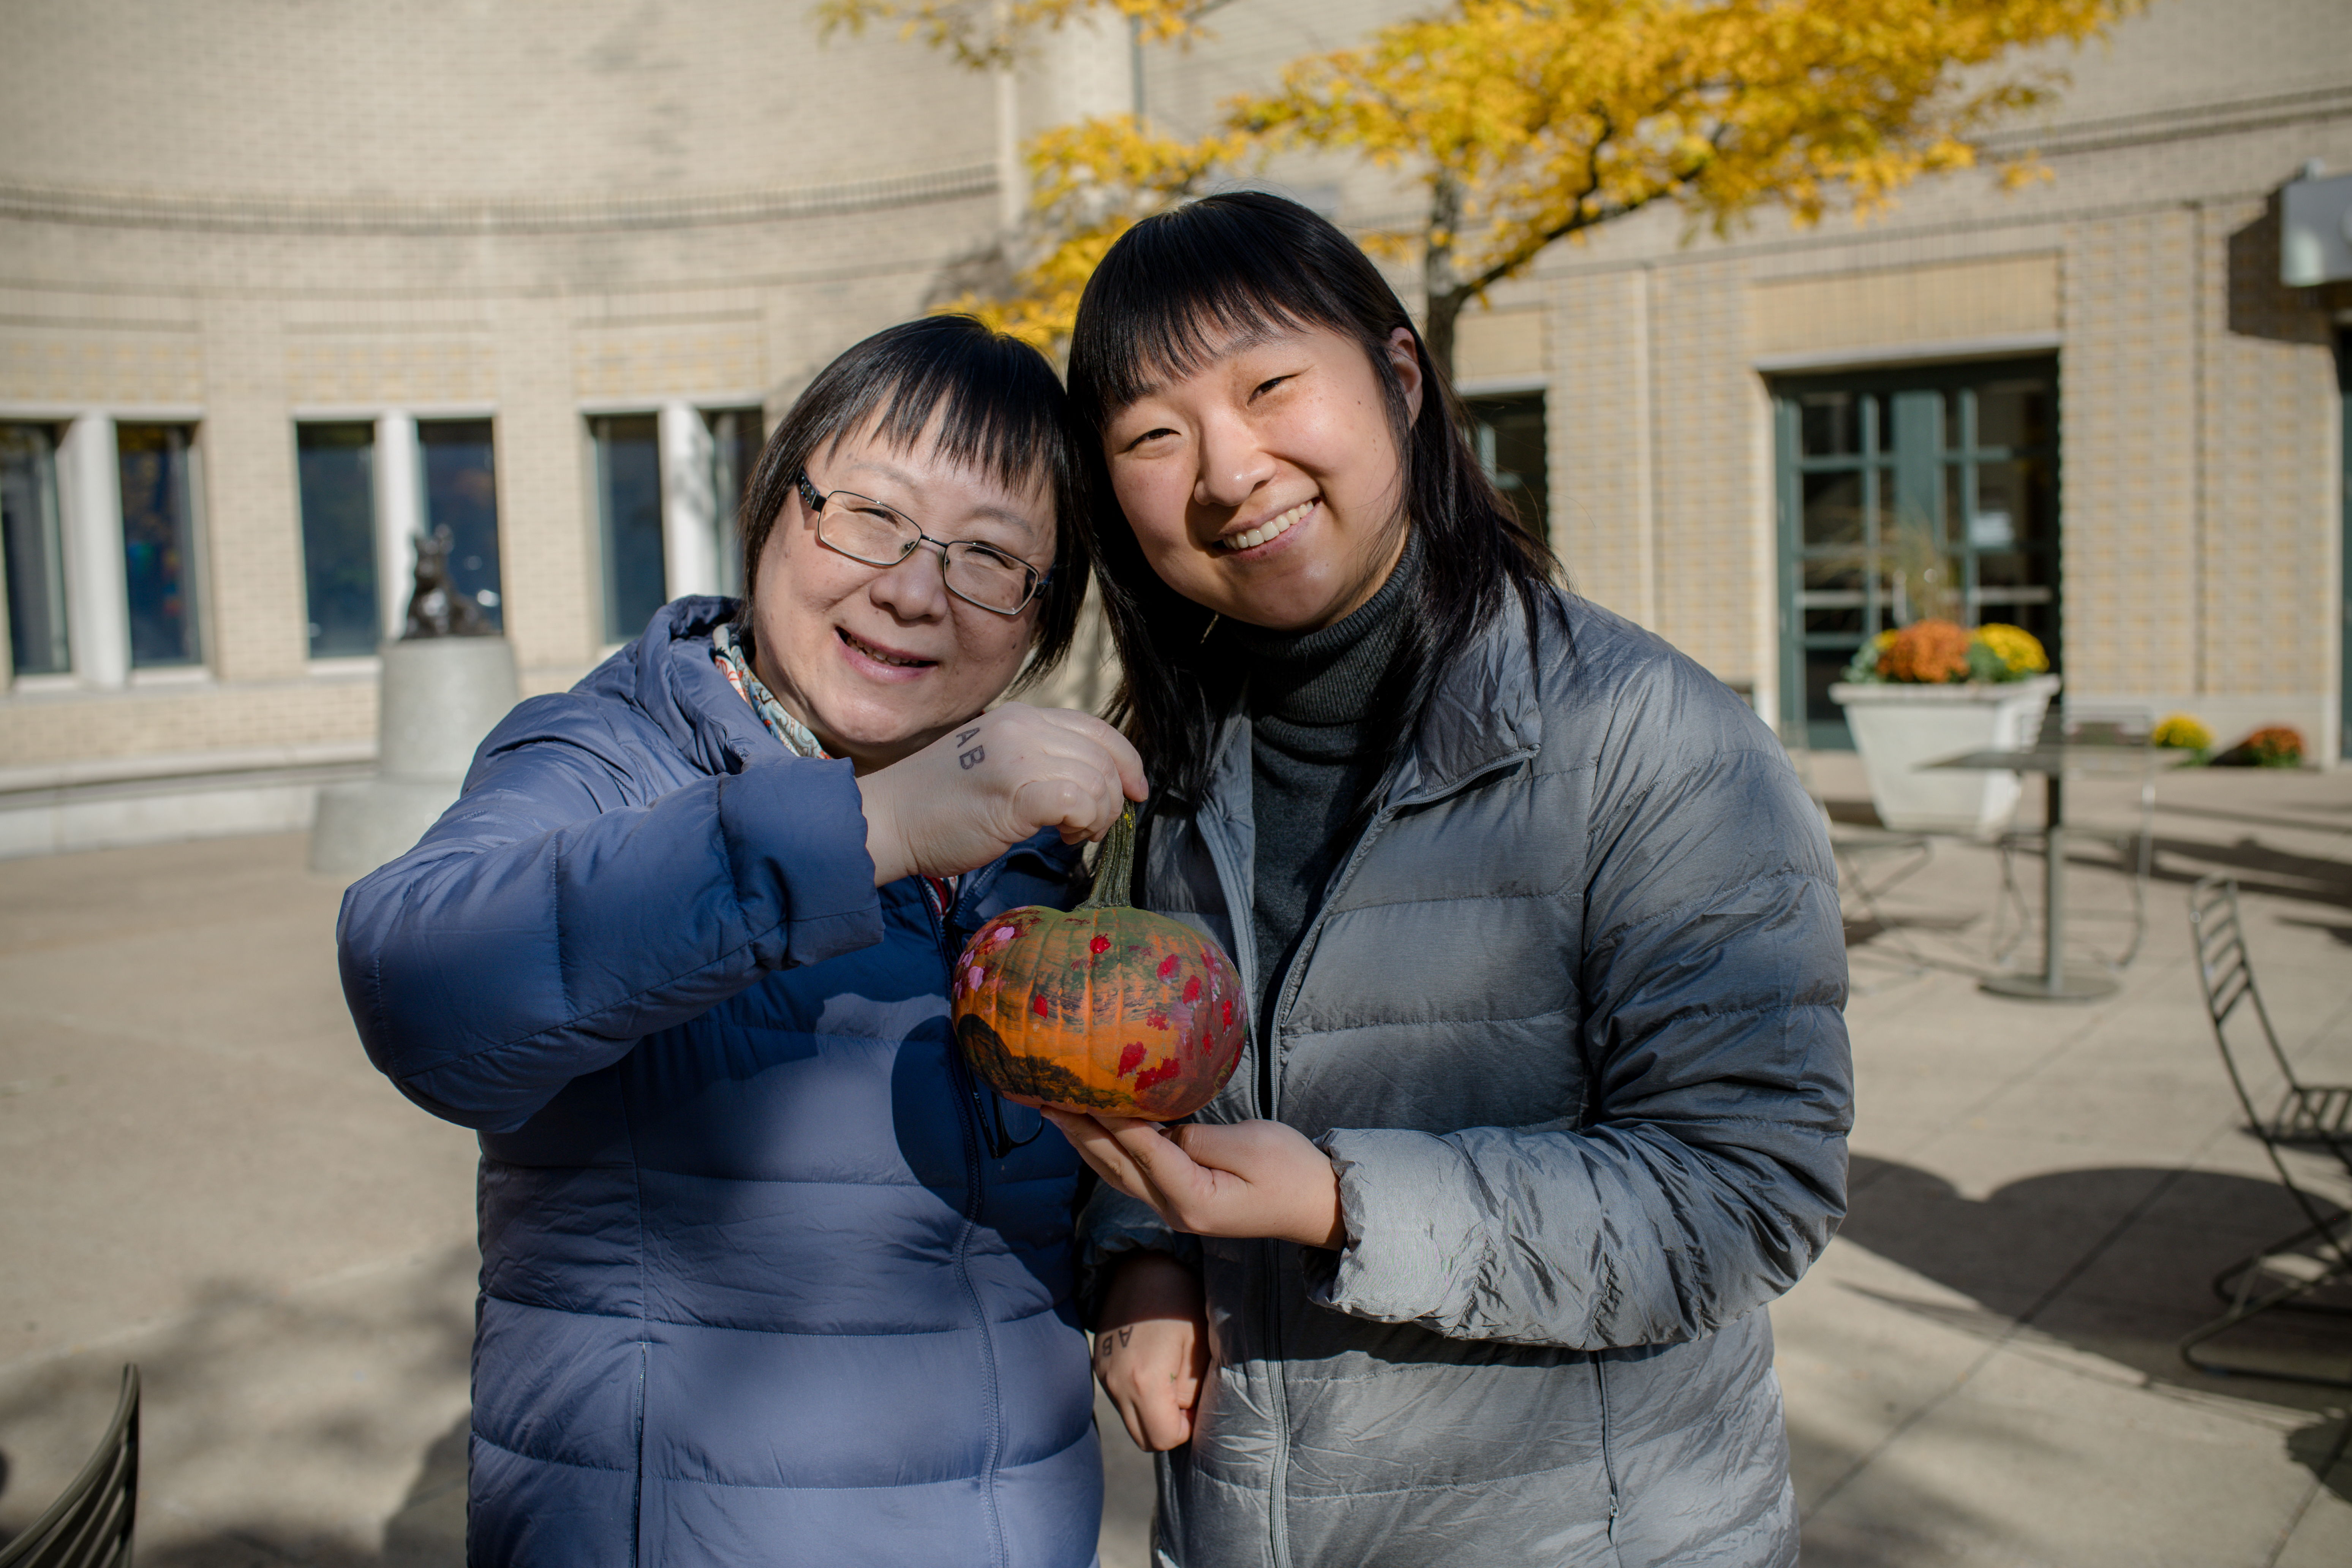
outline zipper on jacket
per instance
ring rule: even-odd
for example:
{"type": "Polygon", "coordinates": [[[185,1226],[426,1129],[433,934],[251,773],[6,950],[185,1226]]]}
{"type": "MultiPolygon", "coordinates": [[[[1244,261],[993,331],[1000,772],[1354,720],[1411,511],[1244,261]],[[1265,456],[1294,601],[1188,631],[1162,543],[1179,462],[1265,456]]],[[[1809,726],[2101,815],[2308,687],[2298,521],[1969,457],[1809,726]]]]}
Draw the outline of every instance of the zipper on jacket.
{"type": "Polygon", "coordinates": [[[1601,1425],[1601,1445],[1604,1479],[1608,1490],[1608,1537],[1613,1552],[1616,1546],[1616,1532],[1621,1509],[1621,1499],[1613,1449],[1614,1434],[1609,1399],[1605,1363],[1599,1353],[1587,1352],[1592,1373],[1601,1425]]]}
{"type": "MultiPolygon", "coordinates": [[[[1002,1565],[1010,1563],[993,1487],[1003,1444],[1003,1418],[996,1352],[986,1310],[971,1275],[969,1258],[982,1205],[982,1166],[981,1152],[984,1131],[979,1122],[979,1089],[961,1051],[950,1037],[947,1053],[955,1087],[959,1125],[964,1152],[967,1185],[961,1228],[954,1252],[956,1275],[972,1310],[981,1339],[988,1415],[987,1440],[982,1472],[982,1497],[990,1529],[993,1562],[1002,1565]]],[[[960,950],[953,942],[947,907],[928,879],[919,879],[921,900],[945,963],[951,968],[960,950]]]]}
{"type": "MultiPolygon", "coordinates": [[[[1280,1263],[1282,1242],[1270,1239],[1260,1242],[1265,1277],[1264,1310],[1267,1330],[1268,1398],[1275,1438],[1269,1480],[1268,1546],[1272,1568],[1288,1568],[1287,1532],[1287,1473],[1291,1436],[1282,1350],[1283,1325],[1280,1263]]],[[[1278,1076],[1276,1068],[1280,1030],[1303,980],[1304,960],[1315,944],[1331,903],[1370,845],[1385,826],[1393,808],[1383,808],[1358,838],[1338,877],[1328,883],[1313,918],[1279,975],[1276,1005],[1268,1010],[1261,1049],[1254,1110],[1263,1119],[1278,1120],[1278,1076]]]]}
{"type": "Polygon", "coordinates": [[[645,1524],[643,1498],[645,1468],[644,1439],[649,1365],[650,1342],[642,1340],[637,1342],[639,1355],[632,1435],[635,1472],[632,1498],[632,1533],[629,1561],[633,1568],[640,1563],[644,1549],[645,1524]]]}
{"type": "MultiPolygon", "coordinates": [[[[1289,1429],[1286,1398],[1277,1355],[1260,1355],[1266,1371],[1267,1402],[1275,1446],[1269,1472],[1267,1532],[1269,1561],[1274,1568],[1288,1568],[1286,1532],[1286,1473],[1289,1429]]],[[[1263,976],[1255,974],[1252,902],[1236,895],[1245,888],[1220,836],[1204,833],[1202,839],[1225,901],[1247,995],[1256,997],[1263,976]]],[[[1266,1326],[1266,1345],[1278,1348],[1280,1333],[1278,1242],[1264,1238],[1255,1244],[1262,1286],[1261,1319],[1266,1326]]],[[[1250,1087],[1250,1108],[1255,1118],[1271,1120],[1275,1090],[1274,1015],[1268,1014],[1266,1028],[1255,1036],[1257,1058],[1250,1087]]],[[[1257,1031],[1257,1009],[1248,1008],[1252,1030],[1257,1031]]]]}
{"type": "MultiPolygon", "coordinates": [[[[1268,1011],[1254,1091],[1254,1110],[1261,1119],[1278,1120],[1277,1045],[1285,1021],[1303,982],[1305,968],[1332,908],[1374,842],[1402,809],[1442,799],[1465,789],[1500,769],[1516,764],[1536,754],[1530,747],[1490,759],[1486,764],[1437,788],[1385,803],[1360,835],[1336,876],[1328,882],[1314,915],[1281,973],[1276,1005],[1268,1011]]],[[[1269,1483],[1268,1543],[1273,1568],[1288,1568],[1286,1479],[1291,1436],[1285,1380],[1282,1375],[1279,1241],[1261,1242],[1265,1283],[1265,1315],[1267,1326],[1268,1396],[1275,1440],[1269,1483]]],[[[1245,918],[1254,921],[1254,908],[1234,910],[1232,922],[1239,935],[1245,918]]],[[[1228,905],[1233,906],[1233,889],[1219,865],[1228,905]]],[[[1213,840],[1210,847],[1213,860],[1223,862],[1213,840]]],[[[1615,1507],[1613,1476],[1611,1482],[1612,1520],[1615,1507]]]]}

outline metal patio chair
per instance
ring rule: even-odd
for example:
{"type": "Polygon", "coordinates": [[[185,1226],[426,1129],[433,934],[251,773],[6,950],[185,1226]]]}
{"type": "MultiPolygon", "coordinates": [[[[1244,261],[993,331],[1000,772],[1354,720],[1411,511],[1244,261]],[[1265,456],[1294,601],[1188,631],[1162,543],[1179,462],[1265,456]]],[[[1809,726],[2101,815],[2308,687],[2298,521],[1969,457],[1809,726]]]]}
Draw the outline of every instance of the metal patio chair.
{"type": "Polygon", "coordinates": [[[2352,1388],[2352,1377],[2332,1377],[2222,1361],[2199,1352],[2203,1343],[2274,1309],[2352,1318],[2352,1308],[2305,1300],[2324,1288],[2352,1284],[2352,1211],[2342,1210],[2309,1191],[2284,1157],[2289,1151],[2326,1151],[2352,1176],[2352,1086],[2305,1085],[2282,1048],[2257,987],[2245,944],[2234,879],[2208,875],[2191,889],[2189,911],[2207,1008],[2221,1058],[2250,1131],[2262,1142],[2281,1183],[2308,1222],[2303,1229],[2233,1263],[2215,1276],[2211,1286],[2229,1310],[2179,1342],[2181,1358],[2198,1371],[2352,1388]],[[2264,1111],[2252,1078],[2262,1069],[2254,1035],[2284,1087],[2274,1106],[2264,1111]]]}
{"type": "Polygon", "coordinates": [[[118,1408],[99,1447],[68,1487],[26,1530],[0,1549],[0,1568],[131,1568],[138,1475],[140,1384],[136,1365],[125,1365],[118,1408]]]}

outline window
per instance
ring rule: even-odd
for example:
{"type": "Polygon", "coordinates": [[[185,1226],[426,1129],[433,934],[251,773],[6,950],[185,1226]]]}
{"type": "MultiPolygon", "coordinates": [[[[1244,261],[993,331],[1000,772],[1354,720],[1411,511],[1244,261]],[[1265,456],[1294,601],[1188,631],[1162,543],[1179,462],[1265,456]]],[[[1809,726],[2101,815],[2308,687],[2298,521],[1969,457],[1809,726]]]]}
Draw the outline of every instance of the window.
{"type": "Polygon", "coordinates": [[[12,670],[18,676],[69,673],[71,668],[63,549],[57,494],[55,432],[47,426],[0,423],[0,549],[5,549],[5,598],[12,670]]]}
{"type": "Polygon", "coordinates": [[[604,561],[604,640],[614,643],[635,639],[667,598],[664,548],[662,491],[657,417],[647,415],[597,418],[592,421],[604,561]]]}
{"type": "Polygon", "coordinates": [[[375,427],[370,423],[299,424],[296,433],[298,477],[309,620],[310,656],[316,658],[373,654],[381,637],[374,487],[375,427]]]}
{"type": "Polygon", "coordinates": [[[424,527],[429,531],[446,526],[453,535],[448,569],[453,589],[476,600],[493,630],[503,630],[501,584],[492,424],[490,419],[419,421],[416,427],[423,477],[424,527]]]}
{"type": "Polygon", "coordinates": [[[191,478],[193,428],[177,425],[121,423],[116,427],[131,657],[133,668],[194,665],[202,659],[196,546],[191,478]]]}
{"type": "Polygon", "coordinates": [[[1466,397],[1465,401],[1470,416],[1472,437],[1480,463],[1517,513],[1520,525],[1538,539],[1549,539],[1549,507],[1545,398],[1541,391],[1517,395],[1466,397]]]}
{"type": "Polygon", "coordinates": [[[1828,690],[1864,641],[1926,614],[1941,614],[1970,626],[1997,621],[2020,625],[2044,642],[2055,667],[2061,654],[2057,378],[2054,365],[2046,361],[1789,379],[1773,386],[1781,545],[1782,718],[1804,725],[1814,747],[1850,747],[1851,738],[1828,690]]]}
{"type": "Polygon", "coordinates": [[[599,539],[604,566],[604,635],[609,644],[639,637],[652,616],[668,600],[687,594],[741,594],[740,510],[762,446],[762,411],[757,407],[701,410],[674,402],[655,414],[621,414],[590,418],[599,539]]]}
{"type": "Polygon", "coordinates": [[[705,415],[712,437],[713,485],[718,531],[717,560],[719,574],[717,591],[725,596],[739,597],[742,595],[740,510],[764,443],[761,408],[712,410],[705,415]]]}

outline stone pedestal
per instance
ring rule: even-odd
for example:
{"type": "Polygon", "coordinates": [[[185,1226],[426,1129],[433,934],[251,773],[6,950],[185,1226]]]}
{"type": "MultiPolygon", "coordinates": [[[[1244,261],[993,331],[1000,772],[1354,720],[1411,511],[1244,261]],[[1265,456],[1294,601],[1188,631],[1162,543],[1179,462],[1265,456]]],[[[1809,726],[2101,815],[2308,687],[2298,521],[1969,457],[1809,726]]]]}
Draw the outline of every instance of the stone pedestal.
{"type": "Polygon", "coordinates": [[[309,865],[317,871],[358,877],[411,849],[457,796],[477,745],[519,700],[511,647],[504,637],[455,637],[387,642],[381,655],[378,773],[372,780],[321,789],[312,835],[309,865]]]}

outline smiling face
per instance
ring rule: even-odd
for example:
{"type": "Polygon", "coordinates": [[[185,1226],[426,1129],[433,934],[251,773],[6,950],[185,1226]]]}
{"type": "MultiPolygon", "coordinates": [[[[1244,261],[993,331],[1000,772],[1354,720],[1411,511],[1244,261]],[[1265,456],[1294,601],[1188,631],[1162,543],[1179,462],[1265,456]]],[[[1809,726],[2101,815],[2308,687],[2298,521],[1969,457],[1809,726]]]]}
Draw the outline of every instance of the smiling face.
{"type": "MultiPolygon", "coordinates": [[[[911,754],[984,707],[1011,684],[1034,638],[1043,594],[1015,616],[998,615],[958,598],[944,586],[938,549],[922,544],[895,566],[882,569],[839,554],[818,541],[815,515],[796,494],[787,500],[760,555],[753,594],[755,669],[785,709],[808,726],[831,754],[851,758],[861,774],[911,754]]],[[[1055,517],[1044,474],[1021,494],[979,470],[950,462],[936,452],[934,426],[905,450],[881,440],[869,426],[814,453],[806,468],[817,491],[849,490],[895,508],[936,540],[985,542],[1045,572],[1054,560],[1055,517]]]]}
{"type": "MultiPolygon", "coordinates": [[[[1407,526],[1402,466],[1380,375],[1358,342],[1327,328],[1275,328],[1236,338],[1194,373],[1167,378],[1108,420],[1104,439],[1115,493],[1153,570],[1175,591],[1223,616],[1273,629],[1300,631],[1328,626],[1364,604],[1384,581],[1402,550],[1407,526]]],[[[1385,353],[1403,395],[1409,426],[1420,410],[1423,384],[1411,331],[1397,330],[1385,353]]]]}

